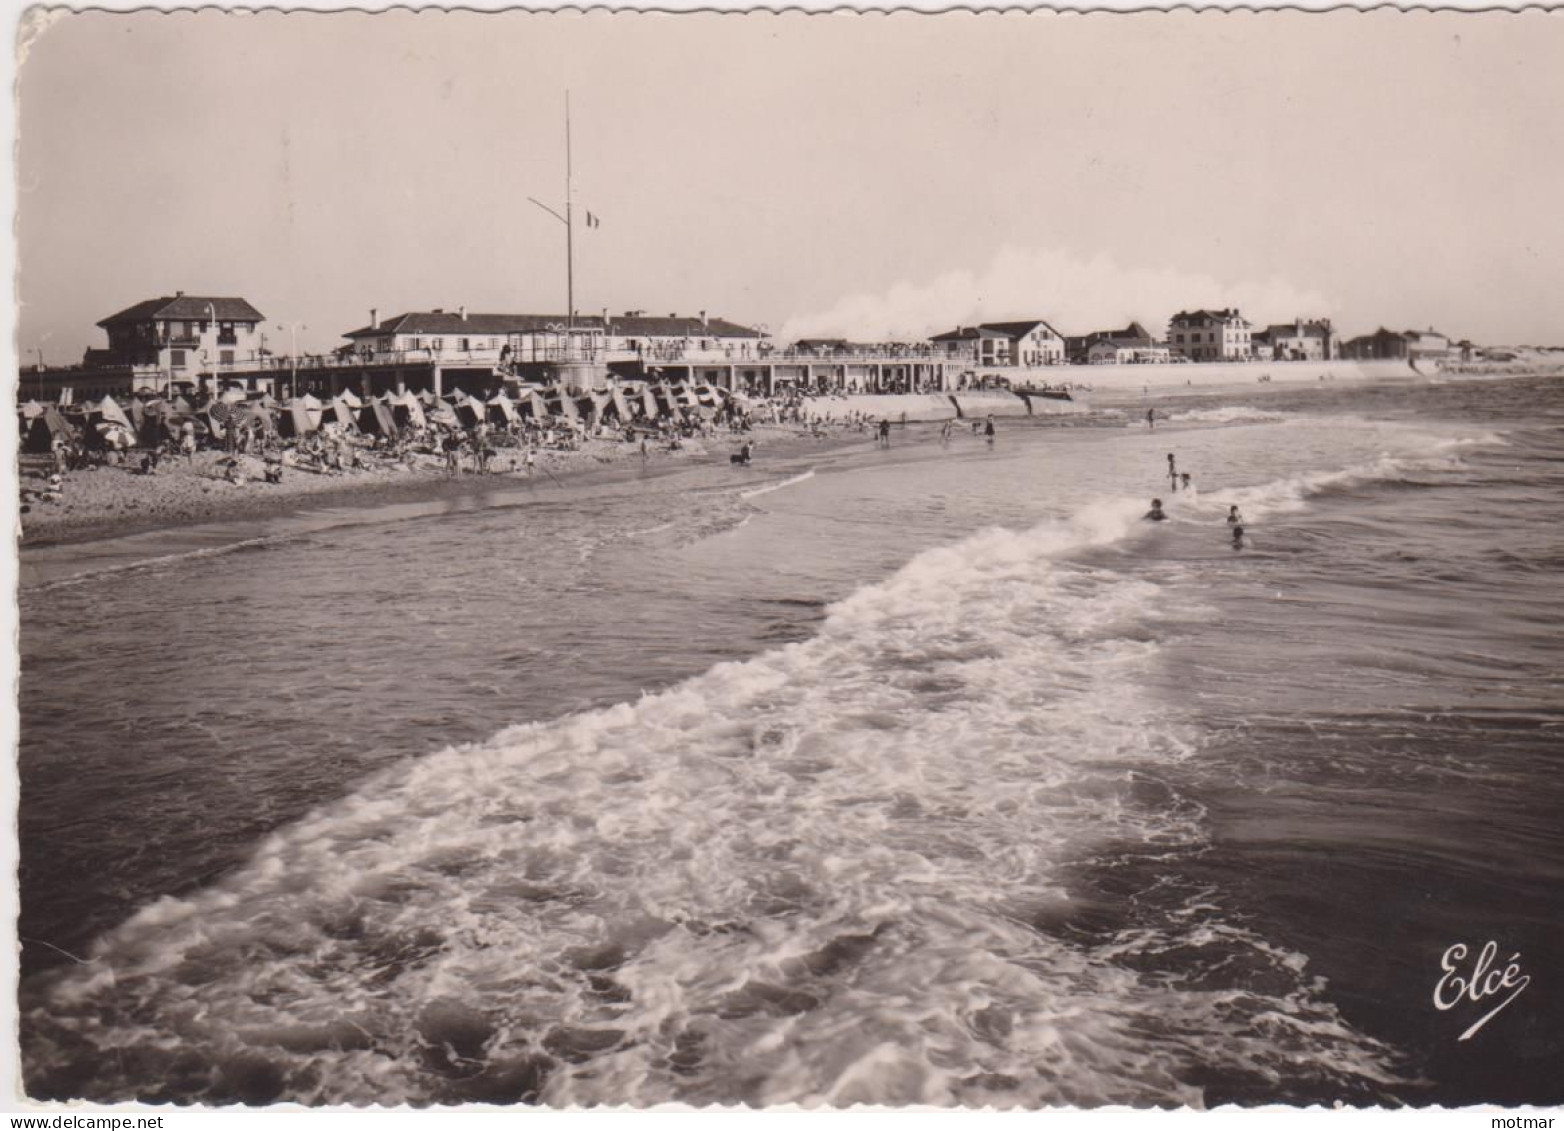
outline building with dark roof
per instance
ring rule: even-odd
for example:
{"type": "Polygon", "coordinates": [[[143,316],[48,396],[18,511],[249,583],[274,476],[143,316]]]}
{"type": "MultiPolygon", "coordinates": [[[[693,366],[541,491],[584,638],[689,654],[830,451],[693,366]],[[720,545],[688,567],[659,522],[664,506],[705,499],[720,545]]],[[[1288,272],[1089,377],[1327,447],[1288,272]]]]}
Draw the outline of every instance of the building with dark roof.
{"type": "Polygon", "coordinates": [[[1228,309],[1180,311],[1169,322],[1167,344],[1173,356],[1182,357],[1192,361],[1248,361],[1252,355],[1252,325],[1241,317],[1238,308],[1228,309]]]}
{"type": "Polygon", "coordinates": [[[932,337],[928,340],[949,356],[971,355],[975,364],[982,366],[1030,368],[1064,363],[1065,357],[1065,339],[1049,323],[1040,319],[984,323],[974,327],[961,327],[932,337]]]}
{"type": "Polygon", "coordinates": [[[175,296],[145,300],[101,320],[96,325],[106,330],[110,342],[106,349],[89,349],[83,361],[86,367],[132,366],[154,368],[176,380],[255,364],[262,356],[260,326],[264,316],[244,298],[188,295],[178,291],[175,296]]]}
{"type": "Polygon", "coordinates": [[[1391,331],[1381,327],[1375,333],[1356,337],[1342,344],[1342,357],[1353,360],[1401,359],[1414,360],[1419,358],[1446,359],[1451,355],[1450,339],[1431,328],[1426,331],[1391,331]]]}

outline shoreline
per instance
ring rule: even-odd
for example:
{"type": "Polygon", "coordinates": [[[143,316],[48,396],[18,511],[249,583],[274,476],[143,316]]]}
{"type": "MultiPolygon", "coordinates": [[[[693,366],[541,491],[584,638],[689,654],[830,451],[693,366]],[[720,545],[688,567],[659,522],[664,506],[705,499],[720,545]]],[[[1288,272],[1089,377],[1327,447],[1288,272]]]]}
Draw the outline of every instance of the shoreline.
{"type": "MultiPolygon", "coordinates": [[[[579,483],[606,473],[664,474],[701,464],[722,462],[747,439],[761,458],[874,441],[870,433],[830,431],[818,438],[799,426],[764,423],[745,434],[723,434],[686,441],[680,450],[650,449],[643,461],[638,447],[618,441],[586,440],[577,451],[540,451],[535,470],[530,474],[513,466],[514,451],[504,449],[495,460],[498,470],[452,475],[440,461],[426,460],[411,468],[378,467],[328,474],[290,469],[281,485],[263,482],[261,460],[243,456],[247,481],[235,485],[222,476],[222,451],[201,451],[188,465],[183,458],[166,459],[154,476],[144,476],[126,466],[108,465],[65,473],[60,502],[29,501],[31,512],[18,515],[17,546],[21,550],[92,543],[127,536],[213,524],[281,518],[314,509],[382,503],[415,503],[530,483],[579,483]]],[[[47,458],[19,459],[19,488],[37,490],[48,480],[47,458]]]]}
{"type": "MultiPolygon", "coordinates": [[[[247,481],[235,485],[223,477],[219,450],[199,451],[191,464],[179,458],[165,460],[155,476],[144,476],[125,466],[108,465],[65,473],[62,498],[53,502],[25,499],[31,510],[17,515],[16,544],[19,550],[90,543],[131,535],[212,524],[283,517],[316,508],[427,501],[529,482],[579,483],[594,476],[629,472],[663,474],[724,459],[748,439],[761,459],[875,444],[873,431],[860,432],[832,424],[818,437],[801,425],[761,423],[748,434],[727,433],[686,441],[682,450],[651,449],[643,461],[638,447],[616,440],[590,439],[575,451],[540,451],[534,473],[514,469],[515,450],[505,449],[495,455],[499,469],[482,475],[469,470],[453,477],[438,458],[424,457],[413,467],[382,466],[339,473],[317,473],[291,468],[283,484],[263,483],[261,460],[243,456],[247,481]]],[[[1261,399],[1317,386],[1315,381],[1233,382],[1096,388],[1072,412],[1006,415],[1006,427],[1105,427],[1117,425],[1147,405],[1224,396],[1261,399]]],[[[1447,370],[1435,378],[1410,373],[1353,375],[1320,383],[1319,387],[1418,386],[1456,381],[1487,382],[1540,375],[1527,372],[1469,373],[1447,370]]],[[[17,456],[18,492],[37,492],[48,480],[47,458],[17,456]]],[[[911,420],[903,427],[928,425],[927,421],[911,420]]]]}

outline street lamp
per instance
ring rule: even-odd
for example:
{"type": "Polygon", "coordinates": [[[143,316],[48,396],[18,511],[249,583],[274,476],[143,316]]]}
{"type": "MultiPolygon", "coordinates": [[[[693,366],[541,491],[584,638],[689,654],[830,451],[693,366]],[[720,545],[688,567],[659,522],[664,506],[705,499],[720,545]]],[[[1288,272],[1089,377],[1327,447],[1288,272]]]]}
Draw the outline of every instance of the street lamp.
{"type": "Polygon", "coordinates": [[[297,349],[296,334],[299,329],[307,329],[307,325],[300,322],[292,323],[278,323],[278,328],[290,331],[290,399],[297,399],[296,379],[297,371],[297,349]]]}
{"type": "Polygon", "coordinates": [[[219,395],[220,388],[218,340],[219,334],[214,304],[209,301],[205,304],[210,317],[210,328],[213,335],[212,368],[212,395],[214,399],[219,395]]]}

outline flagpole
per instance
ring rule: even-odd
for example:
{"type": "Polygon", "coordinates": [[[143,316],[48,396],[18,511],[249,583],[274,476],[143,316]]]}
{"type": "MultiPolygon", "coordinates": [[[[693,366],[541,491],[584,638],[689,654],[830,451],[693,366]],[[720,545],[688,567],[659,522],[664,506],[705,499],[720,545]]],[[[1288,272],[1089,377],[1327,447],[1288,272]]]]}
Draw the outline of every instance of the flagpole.
{"type": "MultiPolygon", "coordinates": [[[[567,330],[573,329],[575,312],[573,294],[573,253],[572,190],[570,111],[570,93],[567,88],[565,100],[566,160],[567,166],[566,191],[567,261],[567,330]]],[[[567,353],[569,344],[569,337],[567,333],[567,353]]]]}

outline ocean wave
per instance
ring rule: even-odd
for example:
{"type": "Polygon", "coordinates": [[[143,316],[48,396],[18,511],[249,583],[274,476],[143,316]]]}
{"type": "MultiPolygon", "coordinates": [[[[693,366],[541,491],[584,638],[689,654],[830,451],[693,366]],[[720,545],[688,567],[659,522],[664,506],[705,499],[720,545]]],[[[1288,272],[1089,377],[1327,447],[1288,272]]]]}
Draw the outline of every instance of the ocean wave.
{"type": "Polygon", "coordinates": [[[1061,865],[1108,843],[1195,849],[1204,842],[1202,813],[1165,786],[1148,790],[1146,771],[1190,758],[1198,739],[1151,689],[1162,587],[1089,564],[1081,555],[1140,530],[1140,502],[1106,498],[1025,531],[994,528],[917,556],[894,575],[829,606],[816,636],[708,672],[638,701],[531,725],[405,763],[265,840],[246,867],[201,892],[152,904],[95,944],[85,964],[42,974],[23,987],[25,1061],[32,1095],[189,1102],[422,1103],[473,1102],[1015,1105],[1202,1102],[1195,1071],[1248,1071],[1265,1046],[1278,1073],[1290,1058],[1374,1077],[1380,1060],[1307,989],[1298,955],[1275,963],[1295,976],[1273,994],[1249,993],[1240,1009],[1225,990],[1146,973],[1123,955],[1176,946],[1180,927],[1127,933],[1092,951],[1047,930],[1047,909],[1069,904],[1061,865]]]}
{"type": "Polygon", "coordinates": [[[1289,419],[1294,414],[1240,405],[1200,409],[1192,409],[1169,414],[1166,419],[1169,423],[1218,424],[1275,422],[1289,419]]]}
{"type": "Polygon", "coordinates": [[[816,471],[812,468],[799,474],[771,483],[739,492],[739,497],[746,500],[765,495],[808,480],[814,477],[816,471]]]}

